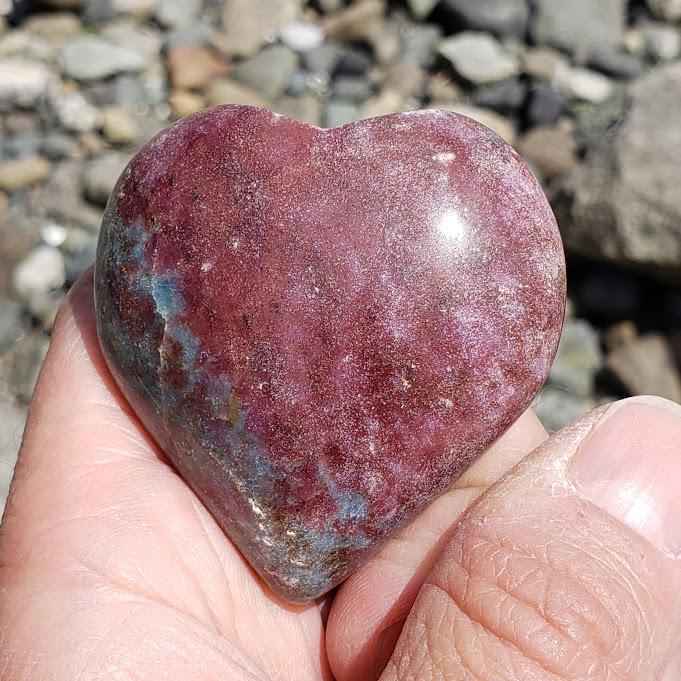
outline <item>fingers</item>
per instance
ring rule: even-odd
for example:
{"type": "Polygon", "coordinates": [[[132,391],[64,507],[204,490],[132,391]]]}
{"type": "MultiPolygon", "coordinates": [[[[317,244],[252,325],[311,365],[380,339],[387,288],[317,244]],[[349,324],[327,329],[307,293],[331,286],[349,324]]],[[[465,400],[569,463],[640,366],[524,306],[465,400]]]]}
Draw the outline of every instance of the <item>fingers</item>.
{"type": "Polygon", "coordinates": [[[478,502],[464,518],[422,588],[382,679],[389,681],[416,679],[556,680],[625,681],[670,681],[678,667],[681,631],[681,407],[657,398],[634,398],[596,411],[555,435],[526,458],[478,502]]]}
{"type": "Polygon", "coordinates": [[[463,513],[475,499],[546,437],[546,433],[534,414],[528,410],[501,439],[457,481],[452,489],[432,503],[420,516],[382,549],[380,553],[341,587],[334,601],[327,626],[327,649],[334,674],[339,681],[361,681],[377,679],[391,655],[404,621],[425,578],[463,513]]]}

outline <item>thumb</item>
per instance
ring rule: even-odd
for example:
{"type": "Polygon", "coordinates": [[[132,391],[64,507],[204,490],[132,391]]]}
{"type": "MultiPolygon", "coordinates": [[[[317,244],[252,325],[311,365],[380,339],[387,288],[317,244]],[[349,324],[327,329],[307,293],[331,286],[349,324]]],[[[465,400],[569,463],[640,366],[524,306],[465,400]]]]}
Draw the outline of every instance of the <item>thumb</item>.
{"type": "Polygon", "coordinates": [[[524,680],[657,681],[674,678],[681,654],[681,407],[657,398],[629,399],[597,410],[557,434],[527,457],[480,499],[460,525],[422,588],[382,680],[449,679],[524,680]]]}

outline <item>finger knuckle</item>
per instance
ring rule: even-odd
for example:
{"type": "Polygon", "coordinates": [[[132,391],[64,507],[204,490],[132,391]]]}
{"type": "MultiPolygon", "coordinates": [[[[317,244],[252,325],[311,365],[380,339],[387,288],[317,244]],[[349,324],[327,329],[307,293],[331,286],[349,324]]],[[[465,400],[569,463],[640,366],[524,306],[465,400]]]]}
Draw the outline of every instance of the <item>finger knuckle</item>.
{"type": "Polygon", "coordinates": [[[423,678],[413,672],[426,656],[430,667],[438,672],[429,678],[458,679],[532,679],[613,681],[630,677],[638,648],[645,637],[645,622],[636,616],[639,594],[632,575],[622,579],[622,588],[615,598],[609,589],[601,589],[593,568],[593,558],[568,540],[569,532],[557,533],[542,543],[510,540],[506,529],[465,520],[459,527],[443,559],[423,588],[408,627],[409,633],[402,651],[409,663],[395,666],[397,679],[423,678]]]}

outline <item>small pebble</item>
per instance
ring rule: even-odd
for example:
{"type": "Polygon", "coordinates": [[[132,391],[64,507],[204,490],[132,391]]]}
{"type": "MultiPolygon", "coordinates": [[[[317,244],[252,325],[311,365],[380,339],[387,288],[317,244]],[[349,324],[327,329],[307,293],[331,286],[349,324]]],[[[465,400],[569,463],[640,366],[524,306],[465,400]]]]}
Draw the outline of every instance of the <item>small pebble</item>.
{"type": "Polygon", "coordinates": [[[38,156],[33,156],[24,158],[0,161],[0,190],[11,192],[43,181],[49,177],[51,166],[50,162],[45,158],[38,156]]]}

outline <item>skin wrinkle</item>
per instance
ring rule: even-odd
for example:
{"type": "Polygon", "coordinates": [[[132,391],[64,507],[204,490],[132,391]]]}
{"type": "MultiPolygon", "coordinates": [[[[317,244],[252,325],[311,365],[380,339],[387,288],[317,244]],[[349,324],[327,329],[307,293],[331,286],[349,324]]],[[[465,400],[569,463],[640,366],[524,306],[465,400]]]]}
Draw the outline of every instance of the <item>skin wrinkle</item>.
{"type": "Polygon", "coordinates": [[[525,660],[534,664],[545,674],[547,679],[556,679],[562,681],[573,681],[572,677],[564,676],[557,671],[552,670],[546,667],[542,661],[531,656],[518,645],[518,642],[514,641],[491,629],[484,623],[472,617],[459,600],[448,590],[437,584],[430,582],[427,586],[433,588],[445,597],[449,603],[455,607],[466,619],[470,623],[478,627],[501,645],[508,651],[522,655],[525,660]]]}
{"type": "MultiPolygon", "coordinates": [[[[476,573],[476,579],[481,579],[485,582],[489,583],[496,588],[503,590],[511,599],[518,600],[517,596],[508,590],[498,577],[493,583],[483,576],[476,573]]],[[[590,642],[587,638],[585,641],[579,641],[572,638],[570,631],[561,626],[557,630],[561,635],[574,643],[579,647],[587,650],[590,642]]],[[[523,599],[522,603],[531,609],[539,619],[550,626],[555,629],[555,624],[549,619],[547,619],[545,614],[534,605],[523,599]]],[[[461,598],[461,602],[457,599],[454,589],[448,588],[435,584],[446,593],[451,592],[451,596],[455,601],[456,605],[470,617],[470,613],[462,606],[466,601],[467,592],[461,598]]],[[[476,570],[476,568],[458,559],[458,551],[453,555],[449,554],[450,560],[455,559],[469,580],[471,572],[476,570]]],[[[562,570],[558,570],[553,566],[544,565],[540,563],[544,569],[549,568],[557,574],[560,579],[570,578],[575,579],[562,570]]],[[[476,554],[476,549],[469,548],[466,555],[469,559],[476,554]]],[[[517,553],[517,547],[513,547],[509,556],[509,560],[513,560],[513,553],[517,553]]],[[[493,564],[493,558],[485,557],[489,562],[493,564]]],[[[536,557],[524,556],[521,557],[531,558],[537,561],[536,557]]],[[[574,582],[579,586],[582,586],[578,581],[574,582]]],[[[499,632],[494,632],[495,636],[499,632]]],[[[518,647],[518,642],[514,644],[518,647]]],[[[528,654],[526,650],[523,653],[528,654]]],[[[485,626],[481,622],[481,626],[485,626]]]]}

